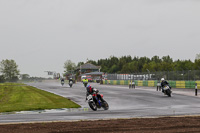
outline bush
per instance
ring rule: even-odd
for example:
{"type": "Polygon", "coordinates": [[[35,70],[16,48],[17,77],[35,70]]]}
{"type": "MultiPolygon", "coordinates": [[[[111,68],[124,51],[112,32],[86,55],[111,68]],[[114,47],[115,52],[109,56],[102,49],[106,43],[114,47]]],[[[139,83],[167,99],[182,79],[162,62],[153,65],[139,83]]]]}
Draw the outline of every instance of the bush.
{"type": "Polygon", "coordinates": [[[0,83],[4,83],[5,81],[5,77],[2,75],[0,75],[0,83]]]}

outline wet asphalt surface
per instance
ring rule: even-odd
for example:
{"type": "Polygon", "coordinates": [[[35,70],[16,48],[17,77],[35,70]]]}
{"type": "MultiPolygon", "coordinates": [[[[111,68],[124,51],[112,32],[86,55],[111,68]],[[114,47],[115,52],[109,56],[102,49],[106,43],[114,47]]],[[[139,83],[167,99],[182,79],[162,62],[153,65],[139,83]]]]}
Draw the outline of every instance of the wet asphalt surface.
{"type": "Polygon", "coordinates": [[[86,90],[82,83],[75,83],[71,89],[67,83],[62,87],[59,81],[47,81],[49,82],[29,83],[30,85],[46,91],[60,95],[69,99],[79,104],[83,108],[75,109],[70,109],[50,110],[42,111],[22,112],[7,114],[0,114],[0,123],[8,123],[29,122],[52,121],[60,121],[83,120],[111,119],[122,118],[127,118],[150,117],[168,116],[191,115],[200,115],[200,98],[198,97],[184,95],[178,94],[172,94],[172,97],[167,97],[162,93],[158,91],[151,91],[146,88],[142,90],[142,86],[135,89],[129,89],[128,86],[103,85],[95,83],[91,83],[92,86],[98,89],[104,95],[104,99],[108,102],[109,106],[109,110],[100,109],[96,111],[92,111],[85,100],[86,90]]]}

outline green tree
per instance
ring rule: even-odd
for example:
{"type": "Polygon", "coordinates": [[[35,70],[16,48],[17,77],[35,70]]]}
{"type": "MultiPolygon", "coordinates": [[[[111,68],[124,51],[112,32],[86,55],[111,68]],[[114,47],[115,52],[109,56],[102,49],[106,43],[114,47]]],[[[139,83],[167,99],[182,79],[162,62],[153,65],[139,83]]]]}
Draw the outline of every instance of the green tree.
{"type": "Polygon", "coordinates": [[[18,80],[18,76],[20,71],[18,70],[18,66],[15,61],[11,59],[12,60],[5,59],[7,60],[2,60],[0,63],[0,71],[5,79],[5,80],[10,82],[14,82],[18,80]]]}
{"type": "Polygon", "coordinates": [[[116,66],[115,63],[110,69],[108,72],[111,73],[117,73],[119,68],[117,64],[116,66]]]}
{"type": "Polygon", "coordinates": [[[173,63],[174,69],[172,70],[179,71],[188,70],[192,70],[196,68],[195,65],[196,64],[189,60],[184,60],[182,61],[178,60],[173,63]]]}
{"type": "Polygon", "coordinates": [[[119,68],[119,72],[121,70],[122,72],[122,68],[124,72],[125,68],[122,67],[128,67],[123,65],[125,65],[131,62],[132,62],[132,57],[130,56],[121,56],[123,57],[119,58],[119,64],[118,62],[119,68]]]}
{"type": "Polygon", "coordinates": [[[90,60],[88,61],[86,62],[94,65],[97,65],[96,61],[92,60],[90,60]]]}
{"type": "Polygon", "coordinates": [[[137,61],[133,61],[124,65],[123,66],[122,71],[121,69],[121,73],[136,73],[140,70],[137,68],[139,68],[138,66],[138,62],[137,61]]]}
{"type": "MultiPolygon", "coordinates": [[[[111,56],[109,60],[109,67],[112,67],[114,65],[118,65],[119,60],[118,59],[117,57],[111,56]]],[[[115,71],[118,71],[118,67],[115,67],[115,71]],[[116,70],[116,68],[117,68],[117,69],[116,70]]]]}
{"type": "Polygon", "coordinates": [[[162,57],[162,61],[160,65],[161,72],[162,71],[172,71],[173,69],[173,59],[168,55],[169,56],[164,56],[162,57]]]}
{"type": "Polygon", "coordinates": [[[166,62],[162,62],[160,66],[162,72],[163,71],[172,71],[173,69],[173,64],[171,63],[166,62]]]}
{"type": "Polygon", "coordinates": [[[109,72],[109,70],[107,66],[105,65],[101,65],[101,71],[104,72],[109,72]]]}
{"type": "Polygon", "coordinates": [[[0,83],[4,83],[5,81],[5,77],[2,75],[0,75],[0,83]]]}
{"type": "Polygon", "coordinates": [[[76,68],[75,62],[74,64],[71,60],[67,60],[64,64],[64,67],[65,71],[63,72],[68,73],[69,73],[73,72],[76,68]]]}
{"type": "Polygon", "coordinates": [[[162,61],[168,63],[173,63],[173,59],[168,55],[169,56],[164,56],[162,57],[162,61]]]}
{"type": "Polygon", "coordinates": [[[200,59],[196,59],[194,63],[194,67],[196,70],[200,70],[200,59]]]}
{"type": "Polygon", "coordinates": [[[83,62],[78,62],[77,67],[79,67],[85,63],[83,62]]]}
{"type": "Polygon", "coordinates": [[[149,70],[153,72],[160,71],[161,67],[160,69],[160,63],[152,61],[152,62],[149,63],[150,67],[149,70]]]}
{"type": "Polygon", "coordinates": [[[30,75],[28,74],[21,74],[21,79],[25,81],[28,81],[30,79],[30,75]]]}
{"type": "Polygon", "coordinates": [[[160,56],[154,56],[151,58],[151,62],[160,63],[163,61],[158,57],[160,56]]]}
{"type": "MultiPolygon", "coordinates": [[[[141,57],[140,59],[139,57],[138,64],[138,69],[140,73],[141,71],[142,73],[143,69],[144,64],[148,64],[150,61],[150,59],[146,57],[141,57]]],[[[146,71],[145,69],[144,71],[146,71]]]]}

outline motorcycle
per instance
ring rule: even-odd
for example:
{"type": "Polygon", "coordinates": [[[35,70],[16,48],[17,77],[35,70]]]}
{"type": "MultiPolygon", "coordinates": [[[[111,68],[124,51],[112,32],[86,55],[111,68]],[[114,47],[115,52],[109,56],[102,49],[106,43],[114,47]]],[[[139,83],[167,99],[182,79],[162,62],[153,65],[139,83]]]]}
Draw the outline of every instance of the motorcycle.
{"type": "Polygon", "coordinates": [[[73,83],[71,80],[69,83],[70,89],[72,87],[73,83]]]}
{"type": "Polygon", "coordinates": [[[61,81],[61,85],[63,86],[64,85],[64,81],[61,81]]]}
{"type": "Polygon", "coordinates": [[[170,85],[165,85],[163,89],[163,93],[169,96],[170,98],[171,96],[171,94],[172,92],[169,86],[170,85]]]}
{"type": "Polygon", "coordinates": [[[90,107],[93,111],[96,111],[98,107],[100,110],[101,106],[104,110],[108,110],[109,109],[109,105],[108,104],[103,98],[103,94],[98,94],[98,90],[96,89],[94,89],[93,92],[93,94],[89,94],[87,97],[88,103],[90,107]],[[102,99],[102,100],[99,99],[97,95],[100,95],[102,99]]]}

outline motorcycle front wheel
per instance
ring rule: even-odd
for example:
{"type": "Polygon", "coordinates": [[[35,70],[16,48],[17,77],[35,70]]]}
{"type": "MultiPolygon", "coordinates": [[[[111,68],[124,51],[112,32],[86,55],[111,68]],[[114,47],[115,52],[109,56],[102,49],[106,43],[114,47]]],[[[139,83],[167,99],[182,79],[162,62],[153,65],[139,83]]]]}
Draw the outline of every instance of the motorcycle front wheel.
{"type": "Polygon", "coordinates": [[[171,96],[171,90],[169,88],[166,92],[166,93],[170,98],[171,96]]]}
{"type": "Polygon", "coordinates": [[[92,110],[95,111],[97,110],[97,106],[96,105],[94,102],[88,102],[89,105],[92,110]]]}

